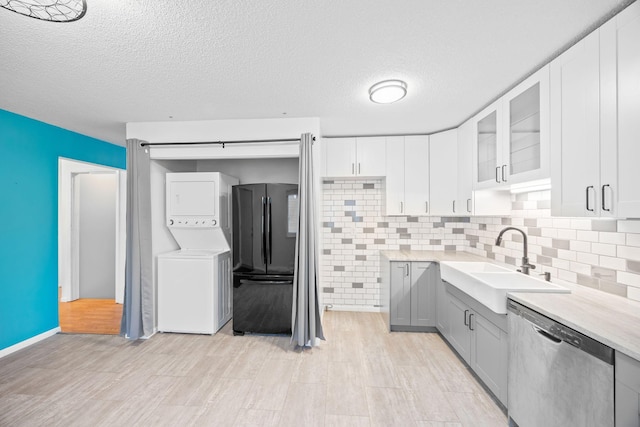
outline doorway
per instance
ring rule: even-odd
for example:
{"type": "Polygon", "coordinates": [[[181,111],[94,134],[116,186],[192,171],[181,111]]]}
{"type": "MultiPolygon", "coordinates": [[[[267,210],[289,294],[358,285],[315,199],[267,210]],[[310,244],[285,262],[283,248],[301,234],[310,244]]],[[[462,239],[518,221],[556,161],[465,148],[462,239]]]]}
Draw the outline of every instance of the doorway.
{"type": "Polygon", "coordinates": [[[124,294],[124,266],[126,229],[125,223],[126,171],[68,159],[59,158],[59,321],[62,332],[75,333],[119,334],[124,294]]]}

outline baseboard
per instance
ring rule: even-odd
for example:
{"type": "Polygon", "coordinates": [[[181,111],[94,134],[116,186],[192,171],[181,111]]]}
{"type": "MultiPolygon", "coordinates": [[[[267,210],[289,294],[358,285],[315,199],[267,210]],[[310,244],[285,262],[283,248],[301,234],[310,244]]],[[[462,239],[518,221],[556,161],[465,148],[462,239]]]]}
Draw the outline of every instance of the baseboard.
{"type": "Polygon", "coordinates": [[[327,311],[341,311],[362,312],[381,312],[381,307],[368,306],[356,305],[343,305],[329,304],[324,306],[327,311]]]}
{"type": "Polygon", "coordinates": [[[390,330],[394,332],[416,332],[435,333],[439,332],[435,326],[407,326],[391,325],[390,330]]]}
{"type": "Polygon", "coordinates": [[[0,350],[0,359],[8,355],[25,348],[54,335],[61,331],[61,327],[57,327],[50,330],[18,343],[4,349],[0,350]]]}

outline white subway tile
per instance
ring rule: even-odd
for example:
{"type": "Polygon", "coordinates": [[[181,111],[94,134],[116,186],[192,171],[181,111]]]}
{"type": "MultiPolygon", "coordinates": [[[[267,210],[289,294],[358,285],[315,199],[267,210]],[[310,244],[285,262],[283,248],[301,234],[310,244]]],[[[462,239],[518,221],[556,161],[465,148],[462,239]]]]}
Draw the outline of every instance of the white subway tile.
{"type": "Polygon", "coordinates": [[[624,245],[626,240],[624,233],[614,232],[599,232],[599,240],[601,243],[605,243],[619,245],[624,245]]]}
{"type": "Polygon", "coordinates": [[[626,236],[626,243],[629,247],[630,246],[640,247],[640,234],[634,233],[627,233],[626,236]]]}
{"type": "Polygon", "coordinates": [[[618,231],[620,232],[633,233],[640,233],[640,220],[619,220],[618,223],[618,231]]]}
{"type": "Polygon", "coordinates": [[[592,246],[592,252],[596,254],[608,256],[616,256],[616,245],[600,243],[592,243],[591,248],[592,246]]]}
{"type": "Polygon", "coordinates": [[[553,227],[561,229],[571,229],[571,220],[568,218],[552,218],[553,226],[553,227]]]}
{"type": "Polygon", "coordinates": [[[608,268],[616,270],[626,270],[626,260],[621,258],[612,257],[604,256],[600,256],[599,266],[603,267],[608,268]]]}
{"type": "Polygon", "coordinates": [[[536,239],[536,243],[542,246],[552,247],[552,238],[548,237],[537,237],[536,239]]]}
{"type": "Polygon", "coordinates": [[[594,242],[598,242],[599,241],[599,237],[598,232],[592,231],[577,231],[577,240],[584,241],[594,242]]]}
{"type": "Polygon", "coordinates": [[[640,288],[630,287],[628,287],[627,290],[627,296],[628,298],[636,301],[640,301],[640,288]]]}
{"type": "Polygon", "coordinates": [[[569,242],[570,248],[573,251],[586,252],[591,252],[591,245],[593,245],[589,242],[580,241],[576,240],[572,240],[569,242]]]}
{"type": "Polygon", "coordinates": [[[640,288],[640,275],[626,272],[618,271],[617,274],[617,281],[624,284],[638,288],[640,288]]]}
{"type": "Polygon", "coordinates": [[[571,271],[572,271],[579,274],[587,275],[591,275],[591,265],[575,262],[571,262],[570,267],[571,271]]]}
{"type": "Polygon", "coordinates": [[[622,246],[618,246],[617,249],[617,255],[619,258],[623,258],[627,259],[636,260],[636,261],[640,260],[640,247],[622,246]]]}
{"type": "MultiPolygon", "coordinates": [[[[514,226],[519,227],[524,226],[524,218],[520,217],[514,217],[513,219],[512,217],[511,225],[514,226]]],[[[516,211],[515,211],[513,212],[518,212],[516,211]]]]}
{"type": "Polygon", "coordinates": [[[570,228],[577,230],[591,230],[591,220],[589,219],[571,219],[570,222],[570,228]]]}
{"type": "Polygon", "coordinates": [[[577,274],[574,272],[563,270],[558,270],[558,278],[562,280],[565,280],[569,282],[576,283],[577,281],[577,274]]]}
{"type": "Polygon", "coordinates": [[[571,261],[575,261],[576,259],[576,252],[568,250],[566,250],[558,249],[558,258],[571,261]]]}
{"type": "Polygon", "coordinates": [[[568,229],[558,229],[558,236],[556,237],[563,239],[574,240],[577,238],[577,234],[576,230],[568,229]]]}
{"type": "Polygon", "coordinates": [[[595,254],[590,253],[578,252],[577,255],[577,260],[578,262],[597,266],[598,264],[599,266],[599,256],[595,254]]]}

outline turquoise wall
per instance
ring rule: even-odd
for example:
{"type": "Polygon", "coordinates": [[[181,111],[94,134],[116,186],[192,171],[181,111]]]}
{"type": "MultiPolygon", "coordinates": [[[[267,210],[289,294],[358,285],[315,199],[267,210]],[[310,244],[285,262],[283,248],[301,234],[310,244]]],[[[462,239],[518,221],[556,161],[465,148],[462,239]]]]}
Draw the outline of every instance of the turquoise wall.
{"type": "Polygon", "coordinates": [[[124,169],[126,165],[126,149],[121,147],[5,111],[0,109],[0,181],[2,186],[0,206],[0,305],[0,350],[59,326],[58,313],[58,251],[57,247],[58,205],[58,157],[64,157],[124,169]]]}

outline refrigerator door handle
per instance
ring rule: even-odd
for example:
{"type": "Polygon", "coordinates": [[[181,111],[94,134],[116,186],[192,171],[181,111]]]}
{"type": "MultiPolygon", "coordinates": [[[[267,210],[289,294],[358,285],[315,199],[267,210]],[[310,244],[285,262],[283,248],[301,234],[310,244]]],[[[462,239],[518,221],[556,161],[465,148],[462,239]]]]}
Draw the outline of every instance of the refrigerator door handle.
{"type": "Polygon", "coordinates": [[[266,200],[263,195],[262,199],[262,210],[261,214],[262,218],[261,227],[261,255],[262,259],[266,265],[267,264],[266,251],[265,252],[266,238],[265,232],[266,224],[266,200]]]}
{"type": "Polygon", "coordinates": [[[273,263],[272,262],[272,210],[271,197],[267,197],[268,209],[268,248],[269,264],[273,263]]]}

